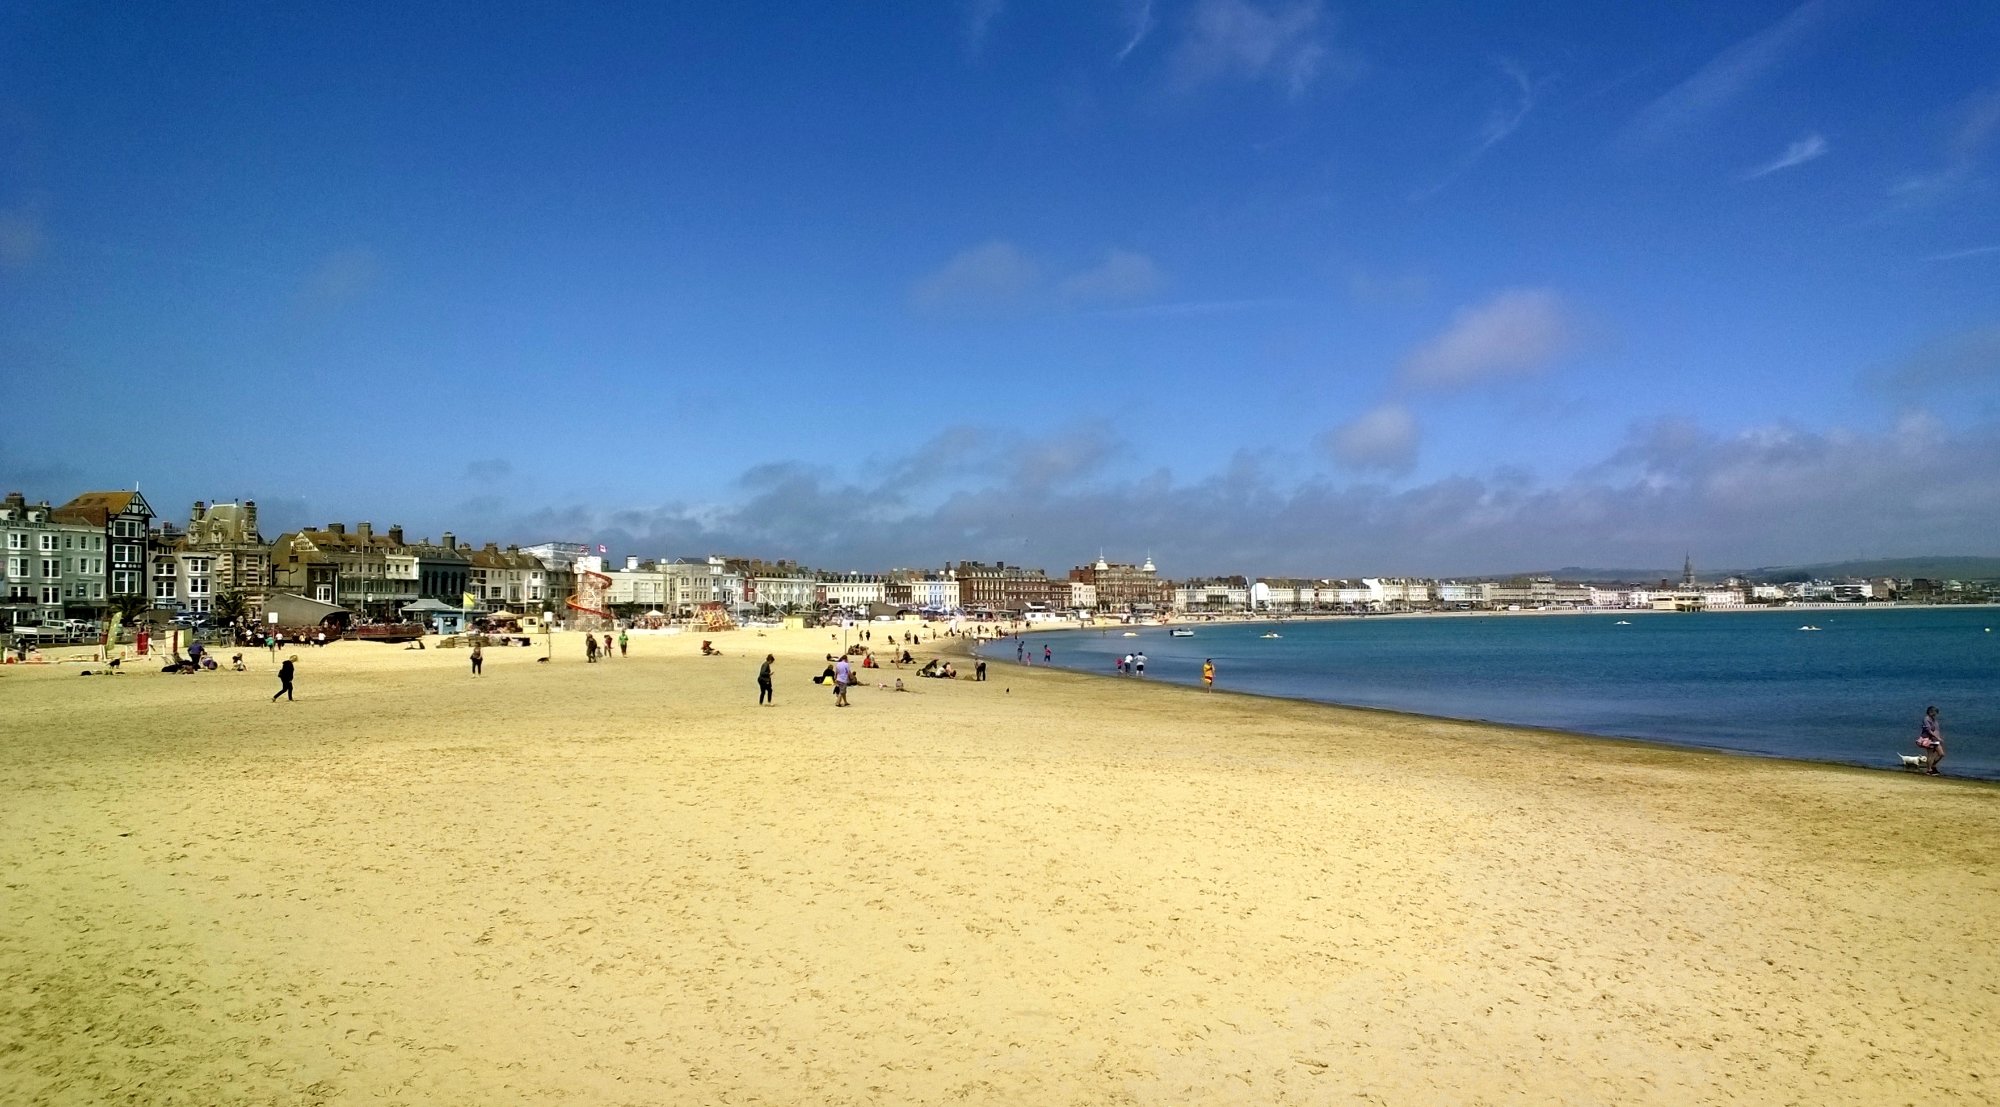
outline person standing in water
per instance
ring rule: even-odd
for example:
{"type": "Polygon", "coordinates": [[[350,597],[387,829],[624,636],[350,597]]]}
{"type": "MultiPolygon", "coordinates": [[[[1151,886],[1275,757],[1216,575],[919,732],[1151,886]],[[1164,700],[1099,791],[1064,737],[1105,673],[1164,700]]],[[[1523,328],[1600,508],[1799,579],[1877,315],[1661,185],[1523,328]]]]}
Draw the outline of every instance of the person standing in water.
{"type": "Polygon", "coordinates": [[[1921,723],[1917,744],[1927,751],[1928,757],[1926,772],[1930,775],[1941,775],[1937,767],[1945,755],[1945,747],[1942,738],[1938,708],[1933,705],[1928,707],[1921,723]]]}

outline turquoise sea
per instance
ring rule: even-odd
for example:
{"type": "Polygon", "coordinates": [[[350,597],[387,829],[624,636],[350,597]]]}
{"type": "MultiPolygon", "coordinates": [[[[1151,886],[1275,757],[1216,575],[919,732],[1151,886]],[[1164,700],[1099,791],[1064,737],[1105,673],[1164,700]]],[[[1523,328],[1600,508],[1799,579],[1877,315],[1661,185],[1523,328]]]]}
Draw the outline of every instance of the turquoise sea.
{"type": "MultiPolygon", "coordinates": [[[[1194,625],[1193,638],[1172,638],[1165,627],[1136,628],[1137,638],[1092,631],[1024,636],[1039,664],[1044,643],[1055,650],[1055,665],[1114,676],[1113,657],[1142,648],[1149,660],[1145,679],[1198,685],[1203,658],[1215,659],[1219,689],[1651,740],[1678,745],[1895,769],[1898,754],[1919,752],[1913,742],[1924,707],[1937,704],[1944,724],[1947,774],[2000,780],[2000,608],[1842,608],[1687,614],[1655,613],[1368,618],[1273,624],[1194,625]]],[[[1012,639],[983,651],[997,665],[1016,664],[1012,639]]]]}

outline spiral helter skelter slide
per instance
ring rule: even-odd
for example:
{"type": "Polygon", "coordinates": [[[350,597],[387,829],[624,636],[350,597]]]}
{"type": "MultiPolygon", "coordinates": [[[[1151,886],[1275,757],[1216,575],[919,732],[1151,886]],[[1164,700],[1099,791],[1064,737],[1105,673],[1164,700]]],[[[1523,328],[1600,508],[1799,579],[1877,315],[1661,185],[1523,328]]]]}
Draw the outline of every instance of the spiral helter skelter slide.
{"type": "Polygon", "coordinates": [[[578,567],[576,571],[576,590],[564,603],[571,614],[570,621],[573,629],[591,631],[607,628],[614,618],[606,606],[606,596],[612,581],[610,577],[602,573],[578,567]]]}

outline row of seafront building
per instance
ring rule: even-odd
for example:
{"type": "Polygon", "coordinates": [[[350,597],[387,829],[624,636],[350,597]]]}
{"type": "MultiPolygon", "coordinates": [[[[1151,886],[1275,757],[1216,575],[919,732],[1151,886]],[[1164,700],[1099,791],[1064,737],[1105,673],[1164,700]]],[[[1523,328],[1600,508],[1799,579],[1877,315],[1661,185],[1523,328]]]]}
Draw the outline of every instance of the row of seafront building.
{"type": "Polygon", "coordinates": [[[137,490],[83,493],[57,507],[12,492],[0,506],[0,628],[99,620],[109,612],[148,609],[237,618],[257,615],[272,594],[290,594],[380,619],[500,610],[561,612],[582,573],[600,573],[610,581],[602,601],[620,616],[680,621],[718,608],[736,617],[806,613],[912,611],[984,614],[1222,614],[1593,608],[1689,610],[1774,602],[1973,598],[1956,582],[1869,580],[1702,584],[1688,564],[1681,579],[1650,585],[1589,585],[1542,577],[1465,581],[1384,577],[1354,578],[1210,577],[1176,582],[1162,578],[1150,557],[1138,565],[1097,559],[1056,576],[1040,568],[967,560],[932,569],[841,572],[809,569],[795,561],[719,556],[625,560],[613,566],[585,543],[550,542],[527,546],[467,543],[446,531],[436,540],[408,535],[401,526],[331,523],[263,538],[255,502],[193,504],[185,528],[157,515],[137,490]]]}
{"type": "Polygon", "coordinates": [[[152,610],[235,619],[256,616],[274,595],[293,595],[376,619],[503,610],[552,612],[560,619],[582,573],[608,578],[602,601],[620,616],[679,621],[719,608],[736,617],[834,611],[879,613],[884,610],[1009,614],[1076,611],[1157,612],[1172,603],[1171,588],[1148,559],[1143,565],[1112,564],[1102,559],[1059,576],[1020,565],[963,561],[935,569],[897,569],[879,572],[813,570],[794,561],[745,557],[625,558],[622,565],[606,564],[603,547],[564,541],[525,546],[469,543],[446,531],[436,540],[410,535],[402,527],[334,522],[263,537],[255,501],[193,503],[185,527],[160,517],[141,492],[87,492],[57,506],[12,492],[0,504],[0,629],[100,621],[111,612],[152,610]]]}

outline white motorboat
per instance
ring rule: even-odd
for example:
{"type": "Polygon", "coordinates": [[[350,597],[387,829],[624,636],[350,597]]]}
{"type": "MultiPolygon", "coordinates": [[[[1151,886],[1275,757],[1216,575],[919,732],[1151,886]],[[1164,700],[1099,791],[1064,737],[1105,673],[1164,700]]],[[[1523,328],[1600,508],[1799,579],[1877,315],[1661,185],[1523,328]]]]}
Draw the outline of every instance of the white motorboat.
{"type": "Polygon", "coordinates": [[[1264,639],[1277,639],[1282,637],[1282,635],[1275,633],[1269,633],[1259,636],[1264,639]]]}
{"type": "Polygon", "coordinates": [[[1630,621],[1624,620],[1618,620],[1614,625],[1624,626],[1628,625],[1632,625],[1630,621]]]}
{"type": "Polygon", "coordinates": [[[1170,636],[1179,638],[1194,637],[1194,631],[1190,629],[1182,628],[1176,628],[1170,631],[1170,636]]]}

